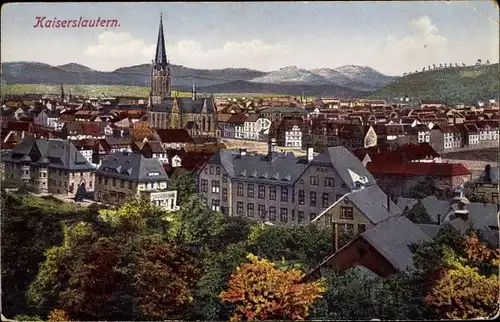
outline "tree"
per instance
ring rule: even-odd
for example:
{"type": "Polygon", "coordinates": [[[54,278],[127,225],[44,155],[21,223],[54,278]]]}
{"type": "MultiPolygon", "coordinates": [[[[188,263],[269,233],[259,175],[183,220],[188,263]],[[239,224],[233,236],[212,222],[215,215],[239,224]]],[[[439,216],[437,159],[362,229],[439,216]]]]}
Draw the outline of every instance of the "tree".
{"type": "Polygon", "coordinates": [[[165,320],[174,319],[182,319],[182,317],[191,303],[195,285],[201,272],[195,256],[191,251],[183,247],[164,244],[152,244],[144,250],[144,255],[138,257],[137,266],[132,280],[132,284],[135,290],[135,297],[138,308],[145,314],[157,318],[165,320]]]}
{"type": "Polygon", "coordinates": [[[494,251],[488,248],[484,243],[480,242],[475,232],[470,231],[461,237],[452,227],[447,226],[438,233],[433,242],[429,242],[413,247],[415,267],[418,269],[414,279],[417,286],[421,287],[423,297],[430,310],[442,319],[461,318],[469,319],[486,316],[495,312],[497,306],[499,281],[498,280],[498,251],[494,251]]]}
{"type": "Polygon", "coordinates": [[[251,261],[239,267],[231,277],[228,290],[221,292],[220,296],[223,301],[235,304],[236,308],[231,320],[238,320],[245,319],[252,320],[256,319],[261,320],[283,319],[302,320],[307,317],[309,306],[325,291],[320,282],[300,283],[304,275],[301,271],[293,269],[283,270],[276,268],[274,264],[264,259],[260,260],[257,256],[249,254],[247,258],[251,261]]]}
{"type": "Polygon", "coordinates": [[[348,270],[341,274],[330,272],[325,275],[326,293],[314,304],[310,318],[316,320],[320,319],[339,320],[368,320],[375,317],[382,320],[402,320],[424,318],[426,309],[419,293],[415,289],[410,280],[402,275],[395,275],[384,278],[365,272],[358,267],[348,270]]]}
{"type": "Polygon", "coordinates": [[[500,284],[498,279],[498,275],[485,276],[480,274],[478,269],[461,263],[461,260],[454,254],[451,251],[446,261],[446,266],[440,270],[434,283],[433,287],[425,298],[425,302],[444,318],[451,319],[471,319],[490,316],[498,310],[498,291],[500,284]]]}
{"type": "Polygon", "coordinates": [[[203,245],[211,239],[212,237],[217,235],[223,227],[224,217],[222,214],[213,211],[209,209],[205,201],[197,195],[191,195],[184,203],[180,210],[173,214],[174,219],[171,228],[169,232],[176,243],[196,244],[203,245]]]}
{"type": "Polygon", "coordinates": [[[432,219],[431,219],[426,210],[420,199],[408,212],[406,215],[412,222],[419,224],[428,224],[433,223],[432,219]]]}
{"type": "Polygon", "coordinates": [[[66,311],[59,309],[55,309],[50,312],[48,319],[49,322],[63,322],[70,321],[69,317],[66,311]]]}
{"type": "Polygon", "coordinates": [[[186,171],[180,170],[176,170],[173,175],[170,182],[170,189],[177,191],[177,203],[182,206],[192,195],[196,194],[196,180],[195,175],[186,171]]]}
{"type": "Polygon", "coordinates": [[[428,196],[435,195],[439,188],[438,188],[434,178],[431,176],[427,176],[427,177],[420,179],[415,182],[411,182],[405,187],[404,196],[408,198],[418,199],[422,199],[428,196]]]}

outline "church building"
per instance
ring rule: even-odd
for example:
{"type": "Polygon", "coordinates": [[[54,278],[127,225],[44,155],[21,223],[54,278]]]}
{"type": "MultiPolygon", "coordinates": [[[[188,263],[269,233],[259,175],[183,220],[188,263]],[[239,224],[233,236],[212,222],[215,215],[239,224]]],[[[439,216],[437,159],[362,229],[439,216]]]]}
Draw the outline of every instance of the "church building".
{"type": "Polygon", "coordinates": [[[216,138],[220,136],[220,131],[218,127],[215,101],[213,97],[197,97],[196,88],[193,76],[193,86],[191,97],[177,97],[177,95],[172,96],[172,75],[170,65],[166,55],[165,40],[163,30],[162,18],[160,15],[160,21],[155,58],[152,63],[151,78],[151,89],[149,97],[147,116],[150,127],[158,129],[185,129],[194,137],[216,138]]]}

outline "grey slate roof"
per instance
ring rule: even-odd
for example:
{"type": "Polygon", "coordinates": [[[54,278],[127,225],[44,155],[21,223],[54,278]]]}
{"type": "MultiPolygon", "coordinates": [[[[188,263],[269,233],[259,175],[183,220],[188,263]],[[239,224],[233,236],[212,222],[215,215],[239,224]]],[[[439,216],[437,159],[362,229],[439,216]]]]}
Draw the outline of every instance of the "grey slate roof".
{"type": "Polygon", "coordinates": [[[499,231],[491,230],[480,230],[479,233],[480,235],[491,247],[498,248],[500,243],[500,236],[499,231]]]}
{"type": "Polygon", "coordinates": [[[430,237],[433,239],[434,239],[443,226],[439,225],[431,224],[416,224],[420,229],[430,237]]]}
{"type": "Polygon", "coordinates": [[[482,225],[489,227],[498,227],[498,216],[497,205],[495,204],[471,203],[467,204],[465,208],[469,211],[469,220],[471,220],[475,226],[479,227],[482,225]]]}
{"type": "Polygon", "coordinates": [[[371,173],[363,166],[362,162],[344,147],[338,146],[336,147],[330,147],[325,151],[321,153],[312,160],[311,164],[326,165],[332,165],[349,189],[354,189],[355,185],[348,170],[350,170],[361,176],[367,177],[368,181],[365,186],[376,184],[375,180],[371,173]]]}
{"type": "Polygon", "coordinates": [[[51,168],[61,169],[75,171],[92,171],[94,168],[70,141],[64,140],[35,139],[33,136],[24,137],[24,140],[13,148],[10,152],[2,161],[18,163],[23,159],[27,159],[28,156],[34,164],[39,164],[46,163],[47,159],[51,162],[47,166],[51,168]],[[37,150],[41,153],[38,155],[37,150]]]}
{"type": "Polygon", "coordinates": [[[451,209],[449,201],[443,200],[439,200],[434,196],[429,196],[427,197],[421,200],[421,201],[426,211],[432,220],[437,223],[438,221],[438,213],[441,217],[442,221],[451,209]]]}
{"type": "Polygon", "coordinates": [[[394,216],[399,215],[403,212],[401,210],[394,202],[390,201],[390,209],[387,208],[387,196],[376,184],[368,187],[348,193],[334,203],[313,220],[314,221],[319,219],[333,207],[346,198],[363,214],[364,214],[369,221],[375,225],[382,221],[394,216]]]}
{"type": "Polygon", "coordinates": [[[279,182],[284,185],[292,185],[304,171],[308,164],[306,160],[296,158],[292,153],[275,153],[275,157],[271,163],[268,156],[260,155],[246,155],[240,156],[238,152],[234,150],[219,150],[206,162],[209,164],[221,164],[231,178],[237,178],[243,181],[247,179],[253,182],[274,183],[279,182]]]}
{"type": "Polygon", "coordinates": [[[158,36],[156,50],[155,59],[155,63],[162,66],[166,66],[168,64],[167,60],[164,35],[163,29],[162,18],[160,15],[160,20],[158,36]]]}
{"type": "Polygon", "coordinates": [[[215,104],[214,100],[210,97],[204,98],[197,98],[193,101],[192,98],[183,97],[181,98],[169,97],[159,104],[152,106],[151,111],[156,112],[161,112],[170,113],[175,100],[177,100],[177,102],[179,109],[182,114],[200,114],[202,111],[205,104],[206,110],[208,114],[214,114],[215,108],[215,104]]]}
{"type": "Polygon", "coordinates": [[[402,272],[406,272],[410,273],[415,270],[413,262],[413,255],[408,246],[411,244],[417,244],[423,242],[428,242],[432,241],[431,237],[424,233],[419,227],[404,216],[395,216],[380,224],[375,227],[364,232],[360,235],[370,244],[397,269],[402,272]]]}
{"type": "Polygon", "coordinates": [[[96,175],[100,175],[129,181],[143,182],[160,181],[168,181],[168,176],[160,161],[155,158],[146,158],[138,153],[133,153],[115,152],[104,159],[100,167],[96,170],[96,175]],[[156,175],[151,176],[154,172],[156,175]]]}
{"type": "Polygon", "coordinates": [[[398,197],[396,203],[401,210],[404,211],[407,206],[409,211],[411,209],[412,209],[414,205],[416,205],[418,201],[417,199],[401,197],[398,197]]]}

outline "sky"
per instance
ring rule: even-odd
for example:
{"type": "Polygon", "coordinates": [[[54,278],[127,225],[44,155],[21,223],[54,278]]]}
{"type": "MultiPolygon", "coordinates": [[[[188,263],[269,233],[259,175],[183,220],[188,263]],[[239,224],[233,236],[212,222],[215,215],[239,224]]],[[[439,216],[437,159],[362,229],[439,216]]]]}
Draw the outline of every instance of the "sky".
{"type": "Polygon", "coordinates": [[[361,2],[234,2],[214,3],[200,2],[188,3],[178,2],[156,3],[12,3],[1,6],[1,62],[34,61],[57,65],[74,62],[102,71],[111,71],[121,67],[150,63],[154,56],[160,16],[162,12],[168,60],[173,64],[202,69],[245,68],[269,71],[291,66],[307,69],[322,68],[334,68],[344,65],[368,66],[388,75],[398,75],[440,63],[474,64],[479,59],[493,63],[499,61],[499,10],[494,1],[383,1],[361,2]],[[55,28],[37,26],[37,16],[45,25],[50,20],[96,20],[118,20],[117,27],[55,28]]]}

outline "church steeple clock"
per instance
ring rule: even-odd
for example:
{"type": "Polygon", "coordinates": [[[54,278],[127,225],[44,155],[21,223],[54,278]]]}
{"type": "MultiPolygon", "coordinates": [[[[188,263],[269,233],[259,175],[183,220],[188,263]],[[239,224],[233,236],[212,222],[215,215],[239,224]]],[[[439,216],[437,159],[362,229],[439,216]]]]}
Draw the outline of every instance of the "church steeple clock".
{"type": "Polygon", "coordinates": [[[160,20],[155,59],[152,61],[151,82],[151,88],[149,105],[159,104],[171,95],[171,72],[169,63],[166,55],[164,34],[163,32],[162,15],[160,15],[160,20]]]}

